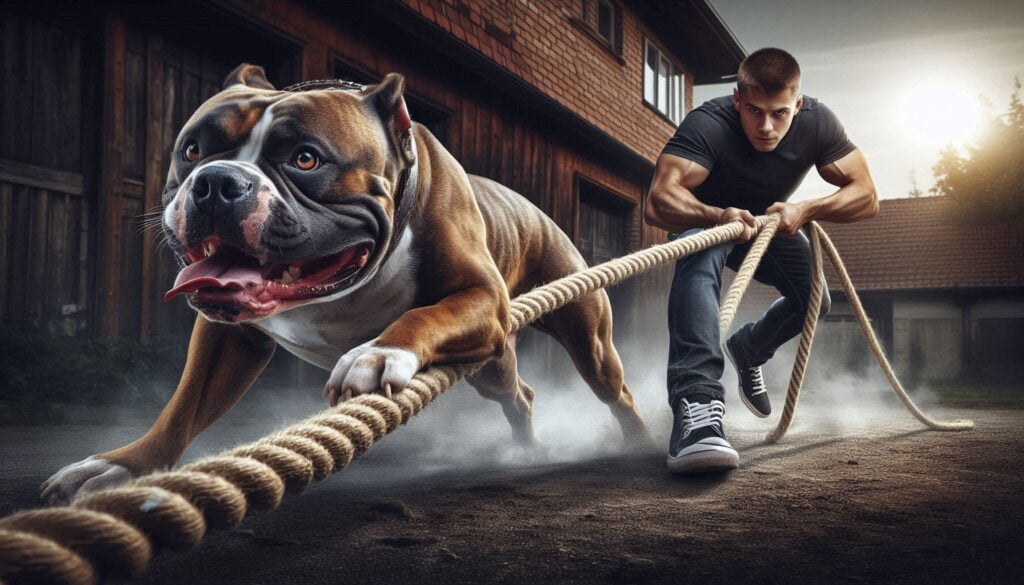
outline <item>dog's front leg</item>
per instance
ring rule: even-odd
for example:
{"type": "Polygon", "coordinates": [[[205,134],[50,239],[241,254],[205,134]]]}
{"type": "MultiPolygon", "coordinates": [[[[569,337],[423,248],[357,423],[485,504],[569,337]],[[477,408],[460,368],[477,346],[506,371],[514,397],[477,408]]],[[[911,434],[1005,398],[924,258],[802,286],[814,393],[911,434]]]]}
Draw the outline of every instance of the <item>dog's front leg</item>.
{"type": "Polygon", "coordinates": [[[407,311],[378,337],[353,349],[341,357],[334,368],[324,391],[332,405],[358,394],[381,392],[388,396],[403,389],[419,370],[434,363],[476,362],[501,354],[509,329],[509,302],[506,289],[492,285],[480,285],[454,292],[435,304],[407,311]]]}
{"type": "Polygon", "coordinates": [[[42,485],[41,497],[51,504],[69,503],[79,494],[120,484],[135,475],[174,465],[193,440],[205,429],[225,413],[242,397],[269,362],[276,345],[269,337],[251,327],[212,322],[197,314],[184,371],[173,396],[149,431],[137,440],[125,446],[89,458],[61,469],[42,485]]]}

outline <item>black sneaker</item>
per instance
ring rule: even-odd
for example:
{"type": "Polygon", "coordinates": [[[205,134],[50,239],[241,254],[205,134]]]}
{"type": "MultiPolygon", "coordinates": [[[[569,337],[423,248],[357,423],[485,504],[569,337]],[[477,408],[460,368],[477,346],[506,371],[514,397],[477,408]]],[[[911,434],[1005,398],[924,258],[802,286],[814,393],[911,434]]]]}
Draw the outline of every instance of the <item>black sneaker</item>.
{"type": "Polygon", "coordinates": [[[682,398],[675,409],[667,465],[671,472],[679,474],[689,474],[724,471],[734,469],[738,466],[738,454],[725,438],[722,420],[724,413],[724,405],[722,401],[709,399],[702,401],[695,397],[691,397],[692,401],[682,398]]]}
{"type": "Polygon", "coordinates": [[[735,335],[726,341],[724,348],[726,354],[737,372],[739,383],[739,393],[742,401],[753,414],[760,418],[767,418],[771,412],[771,404],[763,378],[761,366],[749,366],[745,361],[741,361],[743,355],[735,347],[735,335]]]}

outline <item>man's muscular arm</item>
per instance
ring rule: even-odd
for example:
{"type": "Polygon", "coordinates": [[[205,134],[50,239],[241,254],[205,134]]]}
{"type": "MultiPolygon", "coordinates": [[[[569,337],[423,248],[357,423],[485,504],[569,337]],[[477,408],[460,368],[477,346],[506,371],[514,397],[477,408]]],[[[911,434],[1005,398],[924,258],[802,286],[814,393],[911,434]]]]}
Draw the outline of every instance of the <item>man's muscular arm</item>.
{"type": "Polygon", "coordinates": [[[848,223],[872,218],[878,214],[879,208],[876,190],[864,156],[858,148],[834,162],[819,168],[818,173],[829,183],[841,188],[830,196],[793,203],[779,202],[768,208],[767,213],[779,212],[782,216],[778,230],[780,234],[791,235],[797,232],[806,222],[814,220],[848,223]]]}
{"type": "Polygon", "coordinates": [[[650,225],[671,231],[678,231],[698,227],[707,227],[726,223],[739,219],[743,221],[747,227],[739,239],[743,242],[753,236],[754,217],[749,211],[731,207],[724,209],[702,203],[691,191],[705,181],[711,172],[707,168],[691,160],[668,154],[662,154],[657,160],[655,173],[644,209],[644,220],[650,225]]]}

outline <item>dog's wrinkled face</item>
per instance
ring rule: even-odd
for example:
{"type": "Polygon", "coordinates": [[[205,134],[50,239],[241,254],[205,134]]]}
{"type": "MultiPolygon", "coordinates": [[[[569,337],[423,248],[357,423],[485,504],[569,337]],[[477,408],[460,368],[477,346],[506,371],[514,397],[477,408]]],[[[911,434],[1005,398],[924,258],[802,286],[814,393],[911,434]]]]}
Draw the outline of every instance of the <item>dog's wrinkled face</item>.
{"type": "Polygon", "coordinates": [[[257,66],[242,65],[226,79],[225,89],[200,106],[178,135],[163,198],[163,228],[171,246],[184,265],[166,299],[185,293],[191,305],[211,319],[235,323],[263,318],[303,304],[335,299],[356,289],[371,278],[389,249],[400,174],[414,161],[409,121],[401,95],[403,80],[395,74],[362,92],[330,90],[294,92],[275,91],[257,66]]]}

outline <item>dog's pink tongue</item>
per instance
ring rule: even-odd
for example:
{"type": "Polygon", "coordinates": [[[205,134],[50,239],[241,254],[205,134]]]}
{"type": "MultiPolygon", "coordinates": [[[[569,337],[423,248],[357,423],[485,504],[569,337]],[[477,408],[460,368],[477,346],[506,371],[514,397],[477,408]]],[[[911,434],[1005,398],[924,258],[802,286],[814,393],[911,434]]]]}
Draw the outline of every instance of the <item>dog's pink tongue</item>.
{"type": "Polygon", "coordinates": [[[182,269],[176,278],[173,288],[165,293],[165,302],[180,294],[193,293],[201,288],[211,286],[224,289],[243,289],[263,282],[259,263],[255,258],[242,254],[240,250],[224,246],[211,256],[195,262],[182,269]]]}

